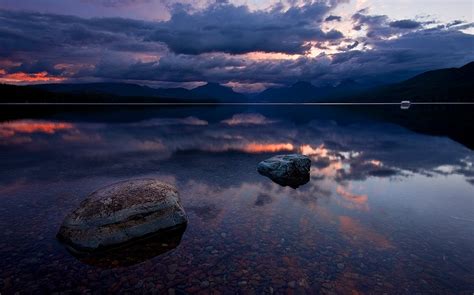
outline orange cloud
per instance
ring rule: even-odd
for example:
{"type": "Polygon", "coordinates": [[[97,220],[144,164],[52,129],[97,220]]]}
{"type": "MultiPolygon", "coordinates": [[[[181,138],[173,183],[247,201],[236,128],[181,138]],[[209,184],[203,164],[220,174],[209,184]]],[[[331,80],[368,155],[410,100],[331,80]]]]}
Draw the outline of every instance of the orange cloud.
{"type": "Polygon", "coordinates": [[[259,61],[264,60],[295,60],[301,57],[303,55],[298,54],[294,54],[276,53],[272,53],[257,51],[259,52],[252,52],[244,54],[242,56],[247,59],[259,61]]]}
{"type": "Polygon", "coordinates": [[[7,74],[4,70],[0,70],[0,82],[4,83],[19,84],[27,83],[48,82],[60,82],[65,80],[65,78],[61,77],[52,76],[46,71],[35,73],[28,73],[20,72],[7,74]]]}

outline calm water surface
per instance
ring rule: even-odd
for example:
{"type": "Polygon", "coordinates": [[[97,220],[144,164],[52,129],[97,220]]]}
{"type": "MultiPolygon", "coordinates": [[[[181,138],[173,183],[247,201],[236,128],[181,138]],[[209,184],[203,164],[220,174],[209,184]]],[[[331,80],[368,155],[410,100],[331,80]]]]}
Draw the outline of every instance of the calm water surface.
{"type": "Polygon", "coordinates": [[[202,107],[126,111],[96,111],[92,113],[61,113],[46,117],[23,118],[0,122],[0,293],[49,293],[63,291],[78,293],[115,293],[119,292],[181,294],[193,293],[240,294],[262,293],[331,294],[411,294],[418,293],[453,294],[472,294],[474,288],[474,152],[464,145],[445,137],[416,133],[398,125],[328,108],[206,108],[202,107]],[[101,187],[121,180],[141,177],[155,177],[176,185],[180,192],[183,205],[189,216],[189,224],[176,248],[131,266],[110,268],[87,264],[74,257],[54,238],[65,215],[75,209],[88,194],[101,187]],[[259,162],[274,155],[293,152],[307,155],[312,158],[311,182],[296,189],[281,186],[258,174],[255,167],[259,162]]]}

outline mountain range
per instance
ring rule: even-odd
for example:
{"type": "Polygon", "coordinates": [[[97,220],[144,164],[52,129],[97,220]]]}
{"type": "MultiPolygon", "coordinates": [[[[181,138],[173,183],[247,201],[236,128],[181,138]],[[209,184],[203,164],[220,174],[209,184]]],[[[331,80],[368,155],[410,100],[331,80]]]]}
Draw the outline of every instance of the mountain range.
{"type": "Polygon", "coordinates": [[[106,95],[122,97],[140,97],[159,98],[174,99],[197,100],[217,101],[244,102],[248,99],[246,96],[240,93],[235,92],[231,88],[223,86],[217,83],[208,83],[190,90],[183,88],[155,88],[133,84],[123,83],[86,83],[84,84],[45,84],[33,86],[38,89],[44,90],[56,93],[72,94],[77,95],[106,95]]]}
{"type": "Polygon", "coordinates": [[[474,102],[474,61],[462,67],[443,69],[426,72],[399,83],[376,87],[371,87],[360,84],[352,80],[345,80],[335,86],[327,85],[318,87],[308,82],[300,81],[288,87],[270,88],[250,97],[234,91],[230,88],[216,83],[208,83],[190,90],[183,88],[155,88],[133,84],[121,83],[48,84],[24,86],[0,85],[0,92],[3,102],[143,102],[285,102],[398,102],[405,100],[424,102],[439,102],[443,101],[456,102],[474,102]]]}
{"type": "Polygon", "coordinates": [[[273,102],[277,101],[292,102],[311,102],[331,99],[342,96],[349,95],[354,92],[361,91],[368,88],[368,86],[359,84],[353,80],[344,80],[336,86],[327,85],[318,87],[308,82],[300,81],[288,87],[274,88],[269,88],[255,96],[255,101],[266,102],[273,102]]]}
{"type": "Polygon", "coordinates": [[[399,102],[402,100],[407,100],[421,102],[474,102],[474,62],[471,62],[459,68],[451,68],[429,71],[399,83],[388,85],[367,90],[347,97],[348,100],[360,102],[363,101],[374,102],[378,101],[383,102],[399,102]]]}

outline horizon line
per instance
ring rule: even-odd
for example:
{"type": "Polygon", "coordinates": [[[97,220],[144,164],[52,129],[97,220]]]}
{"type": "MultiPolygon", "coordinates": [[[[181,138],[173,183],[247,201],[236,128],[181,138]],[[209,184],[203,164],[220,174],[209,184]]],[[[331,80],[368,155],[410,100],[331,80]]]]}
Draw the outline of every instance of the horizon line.
{"type": "MultiPolygon", "coordinates": [[[[92,106],[96,105],[99,106],[142,105],[164,105],[162,106],[171,105],[193,105],[197,106],[218,105],[226,105],[230,106],[234,105],[238,106],[239,105],[276,105],[274,106],[283,105],[298,105],[343,106],[372,106],[395,105],[402,105],[402,102],[30,102],[32,103],[26,102],[19,103],[11,102],[0,102],[0,105],[21,106],[33,106],[48,105],[69,106],[80,105],[88,106],[88,105],[92,106]]],[[[410,105],[474,105],[474,102],[410,102],[410,105]]]]}

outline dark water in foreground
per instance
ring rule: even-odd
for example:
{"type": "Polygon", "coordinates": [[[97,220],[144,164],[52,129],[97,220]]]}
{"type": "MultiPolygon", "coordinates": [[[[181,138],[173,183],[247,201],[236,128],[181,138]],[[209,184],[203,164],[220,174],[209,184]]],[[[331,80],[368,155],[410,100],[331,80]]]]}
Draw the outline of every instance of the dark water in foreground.
{"type": "MultiPolygon", "coordinates": [[[[49,293],[63,291],[78,293],[115,293],[119,292],[181,294],[189,293],[242,294],[262,293],[331,294],[411,294],[418,293],[453,294],[472,294],[474,289],[474,153],[468,147],[445,136],[433,136],[437,130],[417,133],[425,127],[400,126],[392,122],[419,122],[421,118],[411,118],[409,113],[392,121],[369,120],[366,113],[328,108],[201,108],[96,111],[85,113],[59,113],[45,117],[24,117],[0,123],[0,293],[49,293]],[[128,267],[106,268],[85,264],[69,254],[54,238],[66,214],[77,207],[81,200],[98,188],[121,180],[141,177],[156,177],[176,185],[180,191],[183,205],[189,216],[189,223],[178,246],[165,253],[128,267]],[[311,156],[311,181],[297,189],[282,187],[256,172],[256,164],[272,155],[297,152],[311,156]]],[[[458,139],[462,132],[454,132],[453,138],[458,139]]]]}

